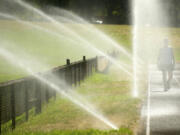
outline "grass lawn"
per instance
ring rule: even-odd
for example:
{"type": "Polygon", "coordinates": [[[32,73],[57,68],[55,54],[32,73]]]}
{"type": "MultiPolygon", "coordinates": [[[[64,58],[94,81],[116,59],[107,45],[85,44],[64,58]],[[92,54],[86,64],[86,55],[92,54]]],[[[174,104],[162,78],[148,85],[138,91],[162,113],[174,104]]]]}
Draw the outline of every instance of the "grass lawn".
{"type": "MultiPolygon", "coordinates": [[[[76,90],[80,93],[92,103],[96,104],[100,111],[112,121],[120,128],[119,131],[113,131],[99,130],[102,129],[108,129],[106,125],[75,106],[67,100],[60,97],[55,101],[51,101],[50,104],[44,106],[43,113],[35,117],[31,116],[29,121],[24,124],[22,115],[17,121],[17,128],[13,133],[9,132],[9,134],[48,134],[75,134],[73,133],[82,134],[117,134],[130,135],[135,128],[138,117],[137,106],[140,100],[136,100],[130,97],[130,83],[128,78],[122,78],[123,73],[118,75],[118,79],[120,75],[120,80],[114,78],[114,74],[109,76],[107,75],[97,74],[91,78],[88,79],[76,90]],[[118,107],[122,104],[122,108],[118,107]],[[121,88],[122,91],[118,90],[121,88]]],[[[89,58],[97,55],[98,54],[84,45],[77,46],[76,42],[73,44],[66,39],[62,39],[47,33],[23,26],[17,23],[9,21],[2,21],[0,27],[0,40],[3,47],[15,54],[27,59],[27,61],[31,61],[31,57],[27,57],[26,54],[33,55],[33,58],[38,59],[41,63],[45,63],[47,66],[42,69],[38,69],[41,71],[57,66],[65,64],[65,59],[69,58],[73,61],[81,60],[83,55],[85,55],[89,58]]],[[[119,43],[119,36],[121,41],[126,49],[130,49],[130,30],[128,26],[104,25],[97,25],[98,28],[101,29],[111,36],[119,43]],[[115,27],[125,32],[123,34],[119,31],[112,33],[116,30],[110,30],[115,27]]],[[[23,71],[15,67],[2,58],[1,57],[0,68],[0,82],[14,79],[22,77],[26,75],[23,71]]],[[[84,36],[97,45],[96,47],[106,52],[112,51],[112,47],[106,44],[106,42],[101,39],[90,40],[95,36],[88,33],[84,36]],[[97,40],[97,43],[94,42],[97,40]]],[[[8,129],[10,122],[2,126],[4,130],[8,129]]],[[[40,24],[49,27],[49,24],[40,24]]],[[[75,30],[77,26],[73,26],[75,30]]]]}
{"type": "MultiPolygon", "coordinates": [[[[54,134],[54,135],[58,134],[70,135],[68,134],[87,135],[93,134],[98,135],[131,135],[137,128],[139,117],[139,109],[141,101],[138,99],[131,98],[131,78],[115,68],[110,73],[106,75],[100,74],[96,74],[85,81],[80,87],[76,88],[76,91],[80,93],[100,110],[108,118],[120,128],[116,131],[111,130],[109,131],[107,126],[68,101],[59,96],[55,101],[52,100],[49,104],[44,106],[43,109],[42,114],[33,117],[33,110],[29,122],[22,122],[24,115],[17,119],[17,129],[13,132],[6,132],[7,134],[18,135],[30,134],[33,135],[54,134]]],[[[53,67],[65,64],[66,58],[70,58],[72,62],[82,59],[82,56],[93,57],[98,54],[89,47],[88,43],[71,41],[77,38],[70,36],[68,32],[63,35],[63,31],[57,31],[54,27],[47,23],[43,23],[37,24],[44,27],[48,27],[68,38],[54,36],[53,34],[49,34],[11,21],[0,21],[0,41],[1,47],[3,47],[15,54],[25,59],[29,62],[31,62],[32,57],[26,57],[27,53],[39,62],[47,65],[36,70],[41,71],[49,69],[53,67]]],[[[94,25],[98,28],[103,31],[118,43],[131,52],[131,27],[124,25],[94,25]]],[[[27,75],[26,73],[10,64],[0,56],[0,82],[16,79],[27,75]]],[[[100,38],[95,38],[94,33],[88,32],[85,33],[78,25],[73,25],[68,24],[70,28],[76,30],[92,44],[104,52],[109,52],[114,49],[111,44],[108,43],[106,39],[100,38]]],[[[180,29],[173,29],[169,29],[171,36],[171,43],[175,50],[176,61],[180,61],[180,56],[179,52],[180,48],[179,42],[180,29]]],[[[122,56],[120,55],[122,62],[130,62],[122,56]]],[[[8,123],[2,128],[8,130],[8,123]]]]}
{"type": "Polygon", "coordinates": [[[132,135],[136,129],[138,124],[139,115],[140,99],[136,99],[131,97],[131,83],[128,78],[123,73],[117,74],[115,71],[118,69],[113,69],[113,71],[108,74],[99,74],[97,73],[83,82],[80,87],[76,88],[76,91],[83,95],[89,101],[96,106],[101,113],[102,111],[105,116],[116,125],[120,128],[116,131],[111,130],[103,123],[97,119],[87,113],[67,100],[59,96],[54,102],[53,98],[48,105],[44,105],[42,113],[39,115],[32,117],[32,111],[31,116],[29,122],[22,122],[22,120],[25,117],[23,116],[17,120],[18,125],[15,131],[7,133],[9,135],[42,135],[46,134],[50,135],[54,135],[58,134],[67,135],[73,134],[80,135],[132,135]]]}
{"type": "MultiPolygon", "coordinates": [[[[73,61],[81,60],[84,55],[88,58],[98,55],[93,49],[89,47],[88,43],[85,43],[81,41],[78,41],[76,36],[69,35],[69,32],[62,31],[58,31],[54,26],[48,23],[32,23],[40,26],[54,31],[63,37],[59,37],[53,34],[45,32],[41,30],[36,29],[27,25],[20,24],[16,22],[12,21],[4,21],[0,20],[0,38],[1,46],[12,52],[20,57],[27,59],[27,61],[31,61],[32,57],[38,61],[46,65],[36,71],[41,71],[49,69],[53,67],[65,64],[65,59],[69,58],[73,61]],[[27,54],[30,57],[26,57],[27,54]]],[[[131,46],[131,27],[126,25],[94,25],[99,29],[105,33],[116,42],[131,52],[132,47],[131,46]]],[[[87,40],[91,45],[91,46],[95,46],[101,50],[106,53],[116,49],[108,42],[106,38],[99,37],[100,34],[90,31],[86,31],[90,26],[84,26],[76,24],[72,25],[73,24],[66,24],[67,27],[74,30],[87,40]]],[[[2,82],[15,79],[20,78],[26,75],[26,73],[10,64],[0,56],[0,82],[2,82]]],[[[170,28],[164,30],[170,34],[170,43],[174,48],[177,61],[180,61],[180,47],[179,43],[180,41],[179,37],[180,33],[180,29],[170,28]]],[[[126,60],[123,55],[121,61],[126,62],[127,58],[126,60]]],[[[153,31],[152,30],[151,35],[157,32],[153,31]]]]}
{"type": "MultiPolygon", "coordinates": [[[[67,32],[61,31],[57,31],[51,24],[47,23],[34,23],[36,24],[54,31],[65,37],[57,37],[56,35],[49,33],[24,25],[18,23],[13,21],[4,21],[0,20],[0,37],[1,47],[3,47],[10,51],[14,54],[26,59],[29,61],[33,58],[25,56],[29,55],[41,63],[45,64],[44,69],[37,69],[37,71],[40,71],[52,68],[53,67],[65,64],[67,57],[73,61],[81,60],[84,55],[88,58],[98,55],[94,50],[89,47],[86,43],[78,41],[77,38],[71,35],[67,32]]],[[[100,29],[115,39],[119,43],[123,43],[124,48],[130,49],[130,30],[128,26],[104,25],[95,25],[100,29]],[[116,29],[120,29],[117,32],[116,29]]],[[[101,50],[106,53],[112,51],[113,47],[102,38],[95,38],[94,33],[88,32],[84,30],[78,25],[70,25],[67,27],[78,31],[81,36],[86,37],[87,41],[101,50]],[[84,31],[87,32],[84,35],[84,31]]],[[[10,64],[0,56],[0,82],[2,82],[22,77],[27,75],[18,68],[16,68],[10,64]]]]}

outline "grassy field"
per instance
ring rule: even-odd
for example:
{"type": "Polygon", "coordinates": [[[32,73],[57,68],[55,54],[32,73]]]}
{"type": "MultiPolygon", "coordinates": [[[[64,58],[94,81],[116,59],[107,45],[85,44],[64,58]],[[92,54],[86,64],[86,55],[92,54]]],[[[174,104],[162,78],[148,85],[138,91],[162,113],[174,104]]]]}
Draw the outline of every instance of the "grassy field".
{"type": "MultiPolygon", "coordinates": [[[[31,61],[32,57],[41,63],[45,64],[44,70],[57,66],[65,64],[66,59],[69,58],[73,61],[81,60],[84,55],[88,58],[98,55],[94,50],[89,47],[86,43],[78,41],[70,41],[78,38],[71,35],[67,32],[60,32],[56,30],[49,24],[45,23],[37,24],[54,31],[68,38],[66,38],[57,36],[53,34],[49,33],[24,25],[11,21],[0,21],[0,35],[1,47],[5,47],[9,51],[16,55],[19,55],[19,57],[27,59],[27,61],[31,61]],[[31,55],[28,57],[25,55],[31,55]]],[[[101,29],[111,36],[114,37],[117,42],[122,42],[125,48],[130,48],[130,30],[128,26],[105,26],[107,25],[99,26],[97,25],[98,28],[101,29]],[[120,31],[115,31],[114,27],[120,31]]],[[[4,58],[0,57],[0,82],[14,79],[19,78],[26,74],[20,70],[7,62],[4,58]]],[[[86,32],[86,36],[82,31],[83,30],[78,30],[83,37],[86,37],[87,41],[103,51],[104,53],[109,52],[113,50],[113,47],[109,44],[104,39],[100,38],[95,38],[94,33],[86,32]]],[[[80,29],[79,26],[74,26],[73,30],[80,29]]],[[[44,69],[37,69],[37,71],[41,71],[44,69]]]]}
{"type": "Polygon", "coordinates": [[[44,106],[43,109],[42,114],[33,117],[33,113],[31,111],[31,116],[29,122],[23,122],[24,116],[20,116],[22,117],[17,120],[18,125],[15,131],[7,133],[9,135],[43,135],[47,134],[50,135],[54,135],[58,134],[67,135],[73,134],[80,135],[132,135],[137,128],[139,117],[140,99],[136,99],[131,96],[131,83],[128,78],[123,73],[117,74],[113,71],[117,70],[115,68],[111,73],[107,74],[96,74],[86,80],[82,84],[80,87],[76,88],[77,92],[82,94],[85,98],[97,107],[100,112],[101,112],[116,125],[119,127],[119,130],[115,131],[109,129],[105,124],[100,121],[79,108],[73,104],[69,101],[58,96],[55,102],[52,98],[50,103],[44,106]]]}
{"type": "MultiPolygon", "coordinates": [[[[17,128],[13,133],[7,132],[10,122],[4,125],[3,126],[3,130],[8,134],[56,134],[114,134],[131,135],[136,126],[136,123],[138,119],[138,107],[139,101],[130,97],[130,82],[124,74],[125,78],[122,77],[123,73],[118,75],[120,80],[114,78],[114,74],[110,76],[106,75],[98,74],[87,80],[76,90],[80,93],[92,103],[97,105],[98,108],[112,121],[121,129],[115,131],[103,130],[108,129],[106,125],[85,112],[72,104],[67,100],[60,97],[43,108],[43,113],[35,117],[31,116],[29,121],[26,123],[23,122],[23,116],[17,119],[17,128]],[[118,91],[121,87],[122,91],[118,91]]],[[[27,27],[25,27],[17,23],[9,21],[2,21],[0,27],[0,39],[2,46],[14,54],[31,62],[32,57],[26,55],[33,55],[33,59],[37,59],[41,63],[48,65],[37,70],[42,71],[53,67],[65,64],[65,59],[69,58],[73,61],[81,60],[83,55],[87,55],[87,58],[96,56],[98,54],[84,44],[79,46],[75,43],[66,39],[57,37],[50,34],[27,27]]],[[[128,26],[106,26],[97,25],[98,28],[101,29],[113,37],[119,42],[119,34],[123,35],[120,40],[124,45],[126,49],[130,49],[130,41],[129,43],[130,30],[128,26]],[[114,27],[121,29],[124,33],[116,32],[110,31],[114,27]]],[[[27,74],[14,65],[10,65],[7,61],[1,58],[0,67],[1,65],[0,74],[0,82],[14,79],[22,77],[27,74]]],[[[98,48],[106,52],[112,51],[112,47],[106,44],[106,42],[101,39],[91,39],[95,36],[87,33],[85,37],[93,43],[98,48]]],[[[44,23],[40,25],[52,27],[44,23]]],[[[72,26],[76,29],[77,29],[77,26],[72,26]]]]}
{"type": "Polygon", "coordinates": [[[44,132],[35,132],[37,133],[31,132],[26,132],[16,133],[18,134],[14,133],[14,135],[75,135],[73,134],[80,135],[133,135],[132,131],[131,131],[127,128],[121,128],[123,129],[115,130],[108,131],[92,130],[94,129],[86,130],[68,130],[54,131],[46,133],[44,132]]]}
{"type": "MultiPolygon", "coordinates": [[[[100,35],[99,33],[91,31],[87,31],[89,28],[89,26],[86,26],[67,24],[65,26],[76,31],[81,36],[86,39],[89,43],[83,42],[77,40],[77,36],[75,36],[64,30],[59,31],[52,25],[48,23],[31,23],[45,28],[46,28],[57,33],[62,36],[58,36],[51,32],[49,33],[46,32],[27,25],[22,24],[12,21],[4,21],[0,20],[0,36],[1,46],[4,47],[16,55],[19,54],[19,56],[27,60],[27,61],[31,61],[32,57],[37,60],[39,64],[43,63],[45,65],[36,71],[41,71],[49,69],[53,67],[65,64],[65,59],[69,58],[73,61],[81,60],[84,55],[88,58],[98,55],[88,44],[91,44],[91,46],[94,46],[106,53],[116,49],[108,42],[106,38],[99,37],[100,35]],[[25,55],[29,55],[28,57],[25,55]]],[[[124,25],[94,25],[99,29],[109,36],[113,40],[131,52],[132,47],[131,44],[131,27],[124,25]]],[[[20,78],[26,75],[23,71],[17,68],[10,64],[0,56],[0,82],[2,82],[13,79],[20,78]]],[[[169,28],[164,30],[166,33],[168,32],[170,36],[170,43],[174,48],[177,61],[180,61],[180,53],[177,53],[180,51],[180,47],[179,43],[180,41],[179,37],[180,33],[180,29],[169,28]]],[[[123,56],[121,61],[126,61],[123,56]]],[[[152,30],[151,35],[157,32],[153,31],[152,30]]]]}
{"type": "MultiPolygon", "coordinates": [[[[31,134],[32,135],[42,135],[46,134],[53,135],[60,134],[67,135],[71,134],[84,135],[110,135],[132,135],[137,128],[139,117],[140,99],[135,99],[131,97],[131,79],[125,74],[117,69],[112,69],[111,73],[106,75],[100,74],[96,74],[87,80],[79,87],[76,90],[80,93],[93,104],[95,104],[99,110],[119,127],[119,130],[115,131],[109,131],[106,125],[80,109],[68,101],[59,96],[56,101],[52,101],[47,105],[44,106],[42,114],[33,117],[33,110],[29,122],[23,122],[24,116],[18,118],[16,131],[12,132],[8,132],[8,134],[17,135],[31,134]]],[[[81,29],[79,25],[70,25],[67,27],[72,28],[85,38],[88,43],[84,42],[74,41],[76,38],[68,33],[63,35],[63,31],[59,31],[47,23],[39,23],[38,25],[49,28],[54,31],[60,33],[65,37],[58,37],[48,33],[10,21],[0,21],[0,36],[1,46],[16,55],[30,62],[32,61],[32,56],[39,64],[43,63],[43,66],[36,71],[41,71],[65,64],[66,58],[70,58],[73,61],[81,60],[84,55],[88,58],[96,56],[98,54],[87,44],[91,43],[104,52],[109,52],[115,49],[107,41],[107,39],[99,38],[97,33],[86,32],[81,29]]],[[[131,27],[124,25],[94,25],[99,29],[106,33],[111,38],[118,43],[131,52],[131,27]]],[[[27,74],[17,67],[8,63],[4,58],[0,57],[0,82],[6,82],[4,81],[20,78],[27,75],[27,74]]],[[[180,58],[179,47],[180,49],[179,41],[180,29],[174,29],[172,28],[167,30],[171,33],[171,44],[175,49],[176,60],[180,62],[180,58]]],[[[130,62],[124,56],[120,55],[122,62],[130,62]]],[[[8,122],[3,129],[8,130],[8,122]]],[[[32,63],[32,68],[36,65],[32,63]]]]}

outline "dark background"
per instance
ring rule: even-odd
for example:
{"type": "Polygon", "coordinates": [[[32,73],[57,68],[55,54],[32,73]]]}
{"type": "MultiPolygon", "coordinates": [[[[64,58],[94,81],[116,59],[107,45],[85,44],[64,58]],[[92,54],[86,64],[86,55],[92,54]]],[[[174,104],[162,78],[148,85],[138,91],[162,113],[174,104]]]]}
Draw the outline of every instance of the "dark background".
{"type": "MultiPolygon", "coordinates": [[[[77,14],[87,20],[91,22],[95,22],[92,20],[101,20],[106,24],[130,24],[131,8],[131,1],[133,0],[26,0],[31,3],[35,4],[40,7],[44,7],[49,6],[49,5],[58,7],[69,10],[77,14]]],[[[179,26],[180,20],[180,0],[161,0],[164,5],[165,11],[168,12],[169,19],[171,20],[171,25],[174,26],[179,26]]]]}

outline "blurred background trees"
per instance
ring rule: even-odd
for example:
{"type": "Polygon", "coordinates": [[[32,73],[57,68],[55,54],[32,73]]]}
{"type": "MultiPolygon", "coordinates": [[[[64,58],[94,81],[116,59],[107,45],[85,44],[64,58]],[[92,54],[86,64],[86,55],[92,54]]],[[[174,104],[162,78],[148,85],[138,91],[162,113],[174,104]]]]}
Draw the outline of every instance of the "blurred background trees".
{"type": "MultiPolygon", "coordinates": [[[[36,4],[41,7],[49,6],[49,5],[58,7],[72,11],[89,21],[93,23],[97,23],[97,20],[100,20],[107,24],[129,24],[130,22],[131,10],[131,1],[133,0],[26,0],[32,3],[36,4]]],[[[171,23],[174,26],[180,26],[180,0],[161,0],[168,15],[170,17],[171,23]]]]}

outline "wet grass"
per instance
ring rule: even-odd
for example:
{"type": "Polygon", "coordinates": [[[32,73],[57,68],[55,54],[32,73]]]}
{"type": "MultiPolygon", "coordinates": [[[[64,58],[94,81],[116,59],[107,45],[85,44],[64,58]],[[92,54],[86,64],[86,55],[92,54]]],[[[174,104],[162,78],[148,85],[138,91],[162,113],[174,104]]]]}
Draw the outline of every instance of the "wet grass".
{"type": "MultiPolygon", "coordinates": [[[[80,87],[76,88],[76,91],[80,93],[93,104],[95,104],[99,111],[102,112],[109,119],[119,127],[119,130],[115,131],[109,129],[105,124],[100,121],[79,108],[73,104],[69,101],[58,96],[56,100],[52,99],[49,104],[45,105],[41,114],[36,116],[30,117],[29,121],[25,122],[19,121],[16,130],[12,132],[5,132],[9,135],[44,135],[44,134],[51,135],[61,134],[64,135],[74,134],[79,135],[132,135],[138,124],[139,114],[139,109],[140,99],[135,99],[131,96],[131,92],[130,81],[128,77],[122,73],[118,75],[113,72],[107,74],[96,74],[86,80],[82,83],[80,87]]],[[[24,119],[23,115],[20,119],[24,119]]]]}
{"type": "MultiPolygon", "coordinates": [[[[88,47],[84,43],[80,45],[80,42],[76,43],[74,41],[72,42],[67,39],[63,37],[61,38],[47,33],[18,23],[13,21],[4,21],[0,20],[0,36],[1,46],[3,46],[16,55],[16,54],[20,54],[23,59],[25,55],[28,54],[38,61],[41,61],[41,63],[45,64],[44,70],[52,68],[61,65],[65,64],[67,57],[73,61],[81,60],[84,55],[88,58],[94,57],[98,54],[88,47]]],[[[115,40],[117,43],[121,43],[125,48],[130,49],[130,30],[128,26],[108,25],[95,25],[100,29],[115,40]]],[[[0,83],[5,81],[23,77],[27,74],[15,66],[10,64],[0,56],[0,83]]],[[[95,45],[100,49],[105,52],[109,52],[113,50],[111,45],[105,45],[104,39],[100,39],[94,38],[94,34],[89,34],[91,33],[87,32],[81,36],[84,37],[95,45]],[[96,42],[96,44],[93,43],[96,42]]],[[[52,24],[46,23],[37,23],[46,28],[50,28],[56,32],[58,31],[50,25],[52,24]]],[[[74,30],[81,31],[77,26],[74,30]]],[[[65,37],[72,39],[71,36],[65,35],[65,37]]],[[[32,58],[26,58],[28,62],[32,58]]],[[[44,69],[39,69],[40,72],[44,69]]],[[[62,33],[64,32],[59,32],[62,33]]]]}
{"type": "MultiPolygon", "coordinates": [[[[91,129],[87,130],[63,130],[59,131],[43,132],[44,131],[38,132],[23,132],[25,131],[21,132],[15,133],[12,135],[133,135],[132,131],[131,131],[127,128],[122,128],[118,130],[116,130],[104,131],[91,129]]],[[[7,134],[7,135],[11,135],[12,134],[7,134]]]]}
{"type": "MultiPolygon", "coordinates": [[[[84,55],[88,58],[93,57],[97,55],[94,51],[88,48],[84,43],[81,45],[75,43],[70,41],[64,37],[60,38],[42,31],[23,25],[13,21],[4,21],[0,20],[0,36],[1,46],[7,47],[7,49],[15,54],[20,54],[21,50],[24,54],[20,57],[24,57],[24,55],[28,54],[47,66],[44,66],[44,70],[53,68],[53,67],[65,64],[67,57],[73,61],[81,60],[84,55]],[[7,45],[3,45],[5,41],[11,44],[9,46],[8,48],[7,45]]],[[[131,27],[126,25],[94,25],[99,29],[120,45],[121,45],[131,52],[132,47],[131,44],[131,27]]],[[[27,75],[26,73],[10,64],[0,56],[0,82],[2,82],[15,79],[20,78],[27,75]]],[[[79,28],[79,25],[72,25],[68,24],[68,28],[72,28],[79,33],[94,45],[101,50],[105,52],[109,52],[113,50],[113,48],[111,45],[107,45],[104,39],[95,38],[94,34],[86,32],[79,28]]],[[[170,28],[166,30],[168,30],[171,36],[170,39],[171,39],[170,43],[173,47],[175,52],[176,60],[180,62],[180,54],[179,52],[180,48],[179,41],[180,29],[170,28]]],[[[48,23],[34,23],[53,30],[56,32],[60,32],[48,23]]],[[[121,56],[122,57],[121,61],[127,61],[127,57],[121,56]]],[[[72,39],[71,36],[63,35],[66,37],[72,39]]],[[[28,62],[31,58],[27,58],[28,62]]],[[[43,71],[40,68],[39,71],[43,71]]]]}

